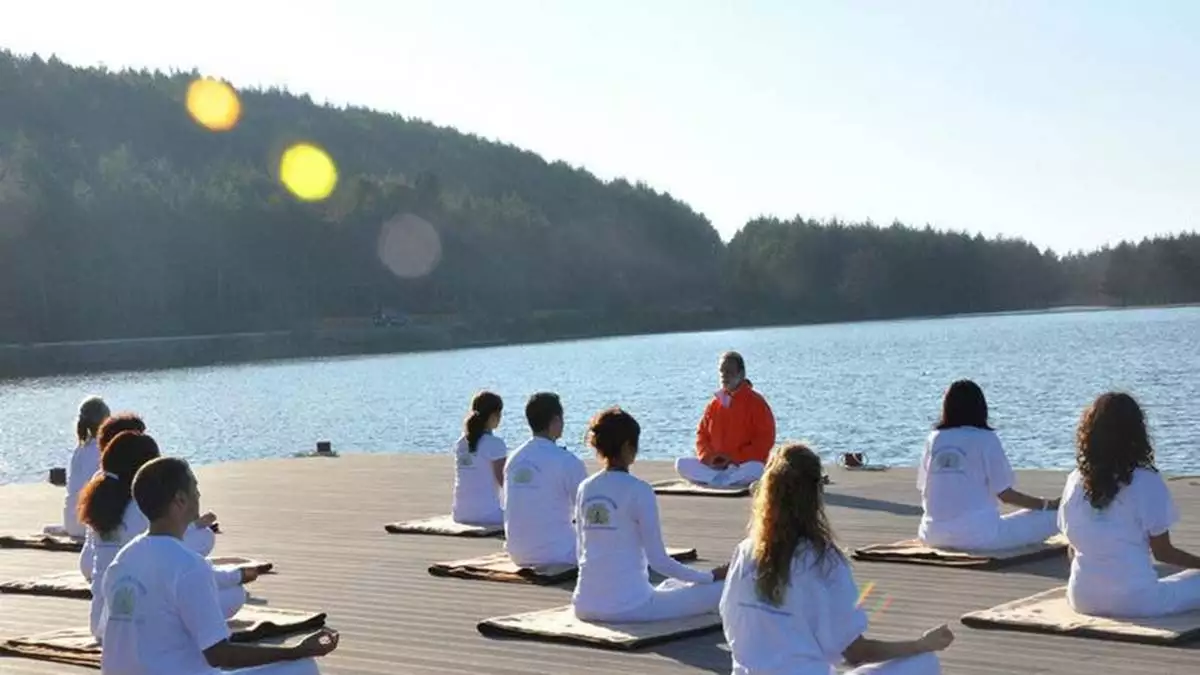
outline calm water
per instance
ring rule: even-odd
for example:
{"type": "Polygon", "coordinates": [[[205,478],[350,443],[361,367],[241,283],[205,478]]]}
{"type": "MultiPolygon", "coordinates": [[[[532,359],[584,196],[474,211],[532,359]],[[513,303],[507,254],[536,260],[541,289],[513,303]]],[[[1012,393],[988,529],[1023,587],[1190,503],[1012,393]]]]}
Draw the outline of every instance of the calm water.
{"type": "Polygon", "coordinates": [[[65,465],[71,448],[75,408],[85,394],[99,393],[116,409],[141,412],[164,451],[201,462],[286,455],[328,438],[339,451],[441,452],[454,442],[471,395],[483,386],[503,394],[509,407],[499,433],[513,446],[524,439],[523,402],[530,393],[542,389],[560,392],[566,408],[566,444],[579,452],[586,418],[603,407],[621,403],[643,423],[643,456],[663,459],[690,452],[694,424],[716,385],[716,358],[723,349],[736,348],[746,356],[749,376],[775,409],[780,439],[807,439],[827,457],[842,451],[865,451],[872,462],[905,465],[915,462],[948,382],[968,376],[984,386],[997,428],[1015,466],[1063,468],[1072,464],[1074,426],[1083,407],[1096,395],[1112,387],[1132,392],[1148,409],[1161,468],[1176,471],[1200,471],[1200,308],[979,317],[634,337],[421,354],[288,362],[0,382],[0,483],[43,479],[46,467],[65,465]]]}

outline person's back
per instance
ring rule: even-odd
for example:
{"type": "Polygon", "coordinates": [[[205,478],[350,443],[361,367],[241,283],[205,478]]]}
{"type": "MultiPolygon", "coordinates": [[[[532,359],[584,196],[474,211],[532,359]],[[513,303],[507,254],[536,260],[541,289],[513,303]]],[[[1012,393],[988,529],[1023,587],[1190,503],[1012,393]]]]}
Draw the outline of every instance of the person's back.
{"type": "Polygon", "coordinates": [[[649,579],[648,565],[637,517],[645,508],[642,502],[654,499],[653,489],[646,483],[627,472],[602,471],[586,479],[580,486],[576,511],[579,567],[579,576],[573,596],[573,604],[593,613],[618,613],[644,604],[654,591],[649,579]]]}
{"type": "Polygon", "coordinates": [[[78,445],[73,451],[67,470],[67,491],[64,498],[63,529],[67,535],[78,538],[86,536],[86,528],[78,519],[78,507],[80,495],[84,487],[97,472],[100,466],[100,452],[96,439],[92,438],[78,445]]]}
{"type": "Polygon", "coordinates": [[[503,523],[503,511],[500,499],[501,490],[497,483],[493,467],[494,462],[505,459],[508,451],[504,441],[490,433],[485,433],[479,439],[473,452],[469,447],[468,438],[464,435],[457,442],[454,449],[456,467],[451,517],[457,522],[486,525],[503,523]]]}
{"type": "Polygon", "coordinates": [[[221,672],[209,665],[203,653],[197,646],[217,643],[227,637],[227,625],[217,611],[217,604],[205,599],[217,594],[211,569],[205,560],[171,536],[141,534],[120,550],[109,567],[102,589],[106,606],[103,627],[102,673],[116,675],[215,675],[221,672]]]}
{"type": "Polygon", "coordinates": [[[572,520],[578,486],[586,477],[586,468],[582,460],[547,438],[534,437],[511,454],[504,469],[504,517],[506,540],[505,547],[511,558],[519,565],[559,563],[572,563],[576,562],[575,537],[572,520]]]}
{"type": "Polygon", "coordinates": [[[726,635],[733,659],[733,673],[740,675],[827,675],[832,672],[830,664],[840,662],[845,649],[867,630],[867,617],[862,610],[855,608],[857,590],[847,563],[836,551],[828,553],[822,565],[814,566],[814,556],[807,549],[794,558],[788,586],[781,606],[774,606],[760,600],[756,588],[757,568],[753,555],[753,542],[747,538],[736,548],[726,581],[726,589],[720,606],[726,635]]]}
{"type": "Polygon", "coordinates": [[[1068,477],[1059,514],[1059,526],[1074,550],[1068,592],[1071,603],[1081,611],[1103,611],[1106,606],[1120,607],[1136,604],[1139,596],[1154,592],[1158,579],[1149,545],[1149,536],[1169,529],[1178,516],[1161,475],[1148,469],[1134,469],[1130,484],[1121,486],[1113,500],[1102,510],[1095,509],[1088,501],[1084,492],[1081,473],[1074,471],[1068,477]]]}
{"type": "Polygon", "coordinates": [[[922,493],[923,514],[919,531],[921,539],[929,544],[968,547],[975,541],[986,542],[993,538],[1000,519],[999,504],[996,495],[1013,485],[1014,475],[995,431],[970,427],[957,427],[933,431],[928,439],[926,452],[918,471],[918,487],[922,493]]]}

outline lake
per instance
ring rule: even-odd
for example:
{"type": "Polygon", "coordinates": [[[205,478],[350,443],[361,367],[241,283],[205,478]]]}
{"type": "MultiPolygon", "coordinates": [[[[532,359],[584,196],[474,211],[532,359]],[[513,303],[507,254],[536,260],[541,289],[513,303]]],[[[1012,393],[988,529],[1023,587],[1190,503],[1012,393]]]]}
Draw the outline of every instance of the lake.
{"type": "Polygon", "coordinates": [[[472,394],[484,387],[502,394],[507,406],[499,434],[513,447],[528,437],[522,409],[529,394],[543,389],[559,392],[566,408],[565,445],[580,452],[587,418],[604,407],[620,403],[641,421],[643,457],[666,458],[691,453],[695,423],[717,385],[717,358],[724,349],[737,349],[745,355],[749,377],[775,410],[779,439],[806,439],[828,459],[843,451],[865,451],[873,464],[912,465],[919,458],[928,429],[938,416],[942,392],[954,378],[974,378],[985,389],[995,426],[1015,467],[1064,468],[1073,465],[1073,435],[1081,410],[1097,395],[1111,388],[1131,392],[1146,406],[1161,469],[1182,472],[1200,472],[1200,307],[980,316],[642,336],[413,354],[263,363],[158,371],[38,378],[0,382],[0,483],[44,480],[46,468],[66,465],[72,448],[76,406],[86,394],[102,394],[114,409],[140,412],[164,451],[201,463],[285,455],[313,448],[317,440],[330,440],[335,450],[351,452],[442,452],[455,442],[472,394]]]}

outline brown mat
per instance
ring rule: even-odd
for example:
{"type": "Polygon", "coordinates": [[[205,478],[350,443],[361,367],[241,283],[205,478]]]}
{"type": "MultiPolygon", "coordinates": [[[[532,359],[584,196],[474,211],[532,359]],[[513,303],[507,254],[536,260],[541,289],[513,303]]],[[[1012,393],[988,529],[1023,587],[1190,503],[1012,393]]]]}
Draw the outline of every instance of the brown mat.
{"type": "Polygon", "coordinates": [[[1056,634],[1116,641],[1164,645],[1176,645],[1200,638],[1200,610],[1163,617],[1131,619],[1111,619],[1082,615],[1072,610],[1066,598],[1066,585],[988,609],[970,613],[962,617],[963,624],[975,628],[1056,634]]]}
{"type": "MultiPolygon", "coordinates": [[[[101,668],[101,650],[87,628],[75,628],[48,632],[0,641],[0,654],[94,668],[101,668]]],[[[324,626],[326,617],[324,613],[305,612],[247,605],[227,623],[232,633],[231,641],[242,643],[269,641],[299,633],[309,633],[324,626]]]]}
{"type": "Polygon", "coordinates": [[[1023,547],[982,552],[954,551],[929,547],[916,540],[907,540],[891,544],[877,545],[854,549],[852,556],[855,560],[875,562],[886,562],[986,569],[995,569],[1065,555],[1068,545],[1065,537],[1057,535],[1043,542],[1023,547]]]}
{"type": "Polygon", "coordinates": [[[631,623],[612,623],[586,622],[575,618],[571,605],[549,609],[487,619],[477,624],[477,630],[485,636],[517,638],[577,644],[610,649],[629,650],[719,630],[722,624],[720,615],[716,612],[680,619],[666,621],[631,623]]]}
{"type": "Polygon", "coordinates": [[[722,487],[701,485],[682,479],[669,479],[653,482],[652,485],[655,493],[665,495],[683,495],[704,496],[737,497],[747,496],[751,494],[751,488],[747,486],[738,486],[722,487]]]}
{"type": "Polygon", "coordinates": [[[82,551],[84,540],[70,537],[46,534],[34,534],[30,535],[0,535],[0,548],[19,548],[71,552],[78,553],[82,551]]]}
{"type": "Polygon", "coordinates": [[[386,524],[384,528],[386,532],[393,534],[418,534],[467,537],[490,537],[504,534],[504,524],[490,525],[473,525],[456,522],[448,515],[386,524]]]}
{"type": "MultiPolygon", "coordinates": [[[[0,593],[31,595],[90,600],[92,596],[90,584],[76,571],[40,575],[35,577],[7,581],[0,584],[0,593]]],[[[209,557],[211,564],[220,566],[252,567],[261,574],[270,573],[273,569],[273,563],[237,556],[209,557]]]]}
{"type": "MultiPolygon", "coordinates": [[[[575,564],[560,564],[531,567],[520,567],[513,562],[506,552],[500,552],[480,557],[433,564],[428,570],[431,575],[436,576],[503,582],[542,585],[553,585],[574,580],[579,572],[575,564]]],[[[667,548],[668,555],[679,561],[691,561],[698,557],[695,548],[667,548]]]]}

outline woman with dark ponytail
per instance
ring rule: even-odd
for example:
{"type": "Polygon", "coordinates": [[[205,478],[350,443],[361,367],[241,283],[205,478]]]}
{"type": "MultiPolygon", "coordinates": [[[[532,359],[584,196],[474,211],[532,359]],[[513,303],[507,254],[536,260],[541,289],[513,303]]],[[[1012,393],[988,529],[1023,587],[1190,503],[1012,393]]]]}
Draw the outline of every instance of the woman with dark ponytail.
{"type": "Polygon", "coordinates": [[[501,396],[484,390],[472,399],[470,412],[464,421],[464,430],[454,449],[456,465],[452,510],[452,518],[457,522],[480,525],[499,525],[505,521],[500,499],[507,449],[504,441],[492,434],[501,422],[503,407],[501,396]]]}
{"type": "Polygon", "coordinates": [[[1163,616],[1200,609],[1200,557],[1182,550],[1172,544],[1169,530],[1180,518],[1166,483],[1155,467],[1153,450],[1140,406],[1129,394],[1111,392],[1101,395],[1083,414],[1078,427],[1076,442],[1077,469],[1069,475],[1064,489],[1058,524],[1069,541],[1072,563],[1066,598],[1075,610],[1083,614],[1123,618],[1163,616]],[[1159,579],[1152,561],[1156,561],[1188,570],[1159,579]]]}
{"type": "Polygon", "coordinates": [[[65,499],[63,519],[63,531],[69,536],[80,538],[85,535],[85,527],[77,518],[80,494],[83,488],[98,470],[100,465],[100,450],[97,439],[97,434],[100,426],[110,415],[109,408],[103,399],[97,396],[90,396],[80,404],[75,425],[76,444],[67,468],[67,491],[65,499]]]}
{"type": "MultiPolygon", "coordinates": [[[[149,523],[132,498],[131,489],[134,477],[142,466],[160,456],[159,448],[151,436],[135,431],[123,431],[111,439],[102,455],[100,469],[84,487],[80,497],[78,517],[85,524],[87,540],[80,564],[92,586],[91,631],[99,639],[103,621],[104,600],[101,592],[105,573],[119,550],[130,541],[147,530],[149,523]]],[[[230,617],[244,604],[246,597],[241,570],[215,570],[222,606],[230,617]]],[[[190,530],[183,543],[195,552],[197,547],[190,530]]],[[[196,551],[202,556],[208,552],[196,551]]]]}
{"type": "Polygon", "coordinates": [[[857,667],[846,675],[934,675],[940,672],[940,662],[935,653],[948,647],[955,637],[945,624],[930,630],[917,640],[889,641],[866,638],[868,622],[849,563],[836,545],[823,504],[823,471],[819,457],[804,444],[794,443],[772,451],[754,497],[748,537],[735,550],[720,608],[725,635],[731,651],[734,673],[793,673],[799,675],[834,675],[836,665],[844,660],[857,667]]]}
{"type": "Polygon", "coordinates": [[[603,470],[582,481],[577,492],[575,524],[578,547],[579,576],[572,602],[574,614],[582,620],[625,622],[641,622],[677,619],[716,611],[720,598],[727,565],[706,571],[684,565],[669,557],[664,545],[656,499],[652,486],[628,472],[638,453],[640,425],[629,413],[613,407],[596,415],[589,425],[588,440],[603,466],[603,470]],[[650,585],[647,566],[669,579],[657,586],[650,585]]]}

